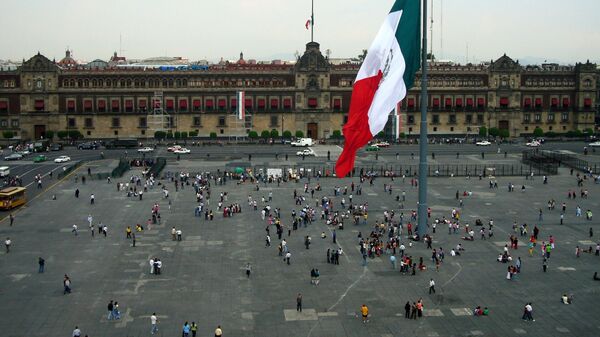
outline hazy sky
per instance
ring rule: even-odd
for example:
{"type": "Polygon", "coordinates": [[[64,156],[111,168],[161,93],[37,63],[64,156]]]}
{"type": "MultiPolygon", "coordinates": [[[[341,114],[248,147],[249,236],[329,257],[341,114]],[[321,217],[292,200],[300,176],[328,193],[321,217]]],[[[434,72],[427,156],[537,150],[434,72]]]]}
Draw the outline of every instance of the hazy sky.
{"type": "MultiPolygon", "coordinates": [[[[119,50],[119,38],[121,34],[123,54],[129,58],[143,58],[157,56],[181,56],[194,60],[237,59],[240,51],[244,52],[246,59],[270,60],[275,58],[292,59],[295,51],[302,52],[311,35],[303,26],[310,15],[310,0],[37,0],[2,0],[0,27],[0,59],[25,60],[38,51],[51,58],[61,59],[67,47],[71,48],[76,59],[89,61],[99,58],[107,60],[113,52],[119,50]]],[[[600,0],[434,0],[434,15],[433,52],[440,58],[462,62],[466,61],[467,43],[470,62],[494,59],[505,53],[523,62],[558,61],[562,63],[590,60],[600,63],[600,24],[597,19],[600,8],[600,0]]],[[[390,0],[315,0],[315,40],[321,43],[322,50],[331,49],[331,57],[353,57],[369,45],[394,1],[390,0]]]]}

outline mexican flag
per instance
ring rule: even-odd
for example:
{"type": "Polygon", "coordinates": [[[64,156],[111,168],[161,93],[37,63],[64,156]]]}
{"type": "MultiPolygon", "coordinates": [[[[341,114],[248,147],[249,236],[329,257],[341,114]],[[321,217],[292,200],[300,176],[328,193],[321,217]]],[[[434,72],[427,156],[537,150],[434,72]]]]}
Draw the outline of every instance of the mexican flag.
{"type": "Polygon", "coordinates": [[[392,8],[371,45],[356,78],[353,88],[348,120],[343,129],[345,143],[343,151],[336,163],[336,176],[343,179],[353,168],[357,150],[368,143],[373,137],[383,130],[388,119],[389,114],[404,97],[413,84],[415,73],[420,67],[421,40],[420,29],[420,0],[396,0],[392,8]]]}

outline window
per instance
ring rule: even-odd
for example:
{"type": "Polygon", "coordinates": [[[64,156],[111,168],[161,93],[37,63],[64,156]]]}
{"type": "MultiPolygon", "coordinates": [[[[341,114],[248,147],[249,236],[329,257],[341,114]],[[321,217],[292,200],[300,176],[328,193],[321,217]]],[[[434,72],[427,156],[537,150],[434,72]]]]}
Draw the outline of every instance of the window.
{"type": "Polygon", "coordinates": [[[179,111],[184,112],[186,112],[188,109],[188,103],[187,99],[183,99],[179,100],[179,111]]]}
{"type": "Polygon", "coordinates": [[[68,100],[67,103],[67,110],[70,114],[71,113],[75,112],[75,100],[68,100]]]}
{"type": "Polygon", "coordinates": [[[0,119],[0,127],[4,128],[8,127],[8,121],[6,119],[2,119],[1,121],[0,119]]]}
{"type": "Polygon", "coordinates": [[[120,118],[116,117],[112,118],[112,127],[115,128],[119,128],[120,126],[120,118]]]}
{"type": "Polygon", "coordinates": [[[439,115],[432,115],[432,123],[435,124],[439,124],[439,115]]]}
{"type": "Polygon", "coordinates": [[[279,119],[278,116],[270,116],[270,127],[274,127],[278,126],[279,119]]]}
{"type": "Polygon", "coordinates": [[[141,128],[146,128],[147,126],[147,118],[145,117],[141,117],[140,116],[139,121],[138,127],[141,128]]]}
{"type": "Polygon", "coordinates": [[[101,112],[106,112],[106,101],[104,100],[99,100],[98,103],[98,111],[101,112]]]}
{"type": "Polygon", "coordinates": [[[6,101],[0,101],[0,113],[7,113],[8,111],[8,102],[6,101]]]}
{"type": "Polygon", "coordinates": [[[456,124],[456,115],[453,114],[449,115],[448,123],[449,122],[451,124],[456,124]]]}
{"type": "Polygon", "coordinates": [[[270,106],[272,110],[274,110],[278,109],[279,105],[279,103],[278,99],[274,98],[276,99],[271,99],[270,102],[270,106]]]}
{"type": "Polygon", "coordinates": [[[91,118],[85,118],[84,123],[85,128],[93,128],[93,119],[91,118]]]}
{"type": "Polygon", "coordinates": [[[76,119],[74,118],[68,118],[68,126],[69,128],[73,128],[76,127],[76,119]]]}
{"type": "Polygon", "coordinates": [[[524,117],[524,121],[525,123],[529,123],[531,119],[530,117],[532,116],[530,114],[526,114],[522,117],[524,117]]]}
{"type": "Polygon", "coordinates": [[[111,111],[114,112],[119,112],[120,108],[120,105],[119,100],[115,99],[111,101],[111,111]]]}
{"type": "Polygon", "coordinates": [[[45,104],[44,100],[35,100],[34,105],[35,110],[38,111],[44,111],[45,109],[45,104]]]}
{"type": "Polygon", "coordinates": [[[220,116],[218,122],[218,126],[226,126],[226,117],[222,116],[220,116]]]}
{"type": "Polygon", "coordinates": [[[92,112],[92,101],[90,100],[84,100],[84,112],[92,112]]]}
{"type": "Polygon", "coordinates": [[[133,100],[129,99],[127,100],[125,100],[125,112],[133,112],[133,100]]]}
{"type": "Polygon", "coordinates": [[[194,116],[193,119],[193,126],[197,127],[201,126],[201,117],[199,116],[194,116]]]}
{"type": "Polygon", "coordinates": [[[11,127],[14,128],[19,128],[19,120],[17,119],[12,119],[11,122],[11,127]]]}
{"type": "Polygon", "coordinates": [[[561,121],[563,122],[567,122],[569,118],[569,113],[567,112],[563,112],[561,115],[561,121]]]}
{"type": "Polygon", "coordinates": [[[408,114],[407,119],[408,124],[414,124],[415,122],[415,116],[413,115],[409,115],[408,114]]]}
{"type": "Polygon", "coordinates": [[[501,97],[500,100],[500,107],[503,108],[508,108],[509,104],[509,100],[508,97],[501,97]]]}
{"type": "Polygon", "coordinates": [[[201,109],[202,104],[201,100],[198,99],[194,99],[192,103],[193,107],[193,111],[200,111],[201,109]]]}
{"type": "Polygon", "coordinates": [[[534,115],[534,118],[535,122],[540,122],[541,120],[541,114],[538,113],[534,115]]]}
{"type": "Polygon", "coordinates": [[[308,107],[311,108],[316,108],[317,106],[317,98],[309,98],[308,101],[308,107]]]}
{"type": "Polygon", "coordinates": [[[554,113],[549,113],[547,116],[547,121],[550,122],[554,122],[555,118],[554,113]]]}
{"type": "Polygon", "coordinates": [[[482,114],[478,114],[477,117],[477,123],[479,124],[483,124],[484,120],[484,115],[482,114]]]}
{"type": "Polygon", "coordinates": [[[526,125],[524,128],[525,131],[528,131],[529,129],[528,125],[527,127],[526,125]]]}
{"type": "Polygon", "coordinates": [[[433,131],[436,132],[437,132],[438,127],[437,129],[437,127],[433,127],[433,131]]]}

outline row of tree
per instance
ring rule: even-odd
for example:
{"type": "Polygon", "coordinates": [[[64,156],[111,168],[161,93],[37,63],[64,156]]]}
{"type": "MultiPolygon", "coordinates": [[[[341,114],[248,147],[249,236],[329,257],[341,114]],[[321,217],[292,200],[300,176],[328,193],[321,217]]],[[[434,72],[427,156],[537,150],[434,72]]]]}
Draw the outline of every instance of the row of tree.
{"type": "MultiPolygon", "coordinates": [[[[574,130],[563,133],[559,133],[551,131],[545,132],[539,127],[536,127],[534,130],[532,135],[535,137],[547,137],[552,138],[556,137],[563,136],[571,138],[582,137],[594,134],[594,130],[590,128],[583,130],[585,131],[578,130],[574,130]]],[[[505,129],[501,129],[493,127],[488,129],[484,126],[479,129],[479,135],[482,137],[492,137],[509,138],[510,136],[509,130],[505,129]]]]}

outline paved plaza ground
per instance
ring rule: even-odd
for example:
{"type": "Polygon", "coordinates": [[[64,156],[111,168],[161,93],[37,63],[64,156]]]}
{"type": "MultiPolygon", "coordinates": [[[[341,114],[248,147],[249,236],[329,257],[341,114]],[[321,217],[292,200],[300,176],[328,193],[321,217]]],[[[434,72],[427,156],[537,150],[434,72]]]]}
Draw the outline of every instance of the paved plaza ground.
{"type": "MultiPolygon", "coordinates": [[[[195,194],[190,185],[176,192],[172,183],[167,184],[172,202],[171,210],[158,187],[148,192],[141,201],[117,192],[115,183],[141,172],[133,170],[110,184],[105,181],[88,181],[84,186],[69,176],[16,212],[14,225],[10,228],[6,219],[0,223],[0,238],[10,237],[13,242],[10,253],[0,252],[0,335],[8,337],[35,336],[69,336],[76,325],[88,336],[150,336],[150,315],[155,311],[159,319],[159,336],[179,336],[184,321],[198,323],[198,336],[212,336],[217,325],[221,325],[225,336],[378,336],[600,336],[598,300],[600,283],[591,279],[594,272],[599,270],[600,257],[590,254],[575,255],[576,246],[595,249],[600,233],[598,222],[575,216],[575,206],[598,211],[600,186],[587,179],[584,183],[590,198],[567,199],[568,190],[581,191],[568,169],[560,168],[558,176],[550,176],[548,185],[539,177],[529,181],[521,177],[497,177],[499,189],[490,189],[486,178],[429,178],[429,203],[433,217],[448,217],[453,207],[461,210],[463,223],[494,218],[494,237],[480,241],[477,229],[475,242],[462,241],[463,232],[450,235],[443,226],[433,235],[434,247],[443,247],[447,254],[438,273],[431,261],[431,253],[422,242],[406,249],[414,258],[423,257],[428,269],[410,277],[392,269],[388,255],[371,259],[362,267],[357,234],[368,235],[376,220],[382,220],[384,209],[405,213],[405,223],[412,208],[416,210],[417,192],[408,179],[376,178],[373,186],[363,183],[363,195],[354,195],[354,203],[369,203],[369,224],[356,226],[347,222],[344,230],[337,230],[337,245],[332,242],[331,229],[321,220],[284,236],[292,252],[291,265],[284,264],[277,251],[277,238],[272,229],[273,245],[265,248],[265,222],[246,204],[249,193],[258,200],[272,192],[271,206],[281,208],[283,225],[290,225],[292,209],[300,210],[294,203],[293,190],[302,194],[305,181],[262,185],[257,192],[253,183],[213,185],[210,209],[216,210],[219,192],[228,192],[228,203],[241,203],[243,212],[226,219],[217,211],[213,222],[194,216],[195,194]],[[542,273],[542,257],[537,247],[533,257],[528,256],[525,237],[520,237],[519,249],[510,252],[523,260],[522,272],[513,281],[505,280],[507,264],[495,262],[512,232],[513,221],[540,227],[540,242],[553,235],[557,245],[550,258],[548,272],[542,273]],[[126,225],[145,224],[156,201],[161,205],[162,223],[137,234],[136,248],[125,237],[126,225]],[[404,303],[422,298],[425,317],[414,320],[404,319],[404,303]],[[86,229],[88,213],[95,223],[108,224],[108,236],[92,235],[86,229]],[[119,301],[123,319],[107,322],[106,307],[110,300],[119,301]],[[343,247],[340,265],[327,264],[325,255],[328,248],[343,247]],[[150,275],[148,261],[153,256],[163,260],[163,275],[150,275]],[[533,302],[535,323],[521,320],[525,303],[533,302]],[[72,278],[73,293],[63,296],[62,282],[64,273],[72,278]],[[472,309],[479,305],[491,309],[488,317],[472,317],[472,309]],[[371,315],[369,324],[361,324],[360,305],[368,305],[371,315]],[[310,285],[310,269],[320,269],[320,285],[310,285]],[[449,251],[460,242],[466,247],[462,256],[451,257],[449,251]],[[473,191],[460,208],[454,192],[473,191]],[[183,241],[171,241],[172,226],[183,230],[183,241]],[[560,303],[562,293],[573,294],[575,303],[566,305],[560,303]],[[404,190],[408,198],[401,211],[395,197],[404,190]],[[303,312],[296,312],[296,294],[303,293],[303,312]],[[561,202],[568,204],[563,226],[559,224],[561,202]],[[46,273],[38,274],[38,256],[46,259],[46,273]],[[429,279],[435,279],[437,293],[428,295],[429,279]],[[550,212],[546,206],[549,199],[556,199],[557,209],[550,212]],[[244,267],[250,261],[254,270],[247,280],[244,267]],[[304,248],[304,236],[312,236],[310,250],[304,248]],[[384,193],[384,184],[393,184],[393,194],[384,193]],[[79,225],[79,236],[71,232],[72,224],[79,225]],[[89,194],[96,195],[96,205],[90,205],[89,194]],[[509,181],[516,186],[516,192],[508,192],[509,181]],[[543,220],[538,222],[538,209],[543,208],[543,220]],[[79,199],[73,195],[76,189],[81,191],[79,199]],[[327,239],[319,238],[322,231],[327,233],[327,239]]],[[[360,183],[357,179],[311,179],[310,186],[320,183],[324,189],[306,202],[314,207],[316,198],[333,197],[335,210],[339,210],[341,197],[333,196],[333,187],[360,183]]],[[[165,171],[198,172],[225,168],[226,162],[193,160],[170,161],[165,171]]],[[[468,160],[479,161],[476,154],[468,160]]]]}

